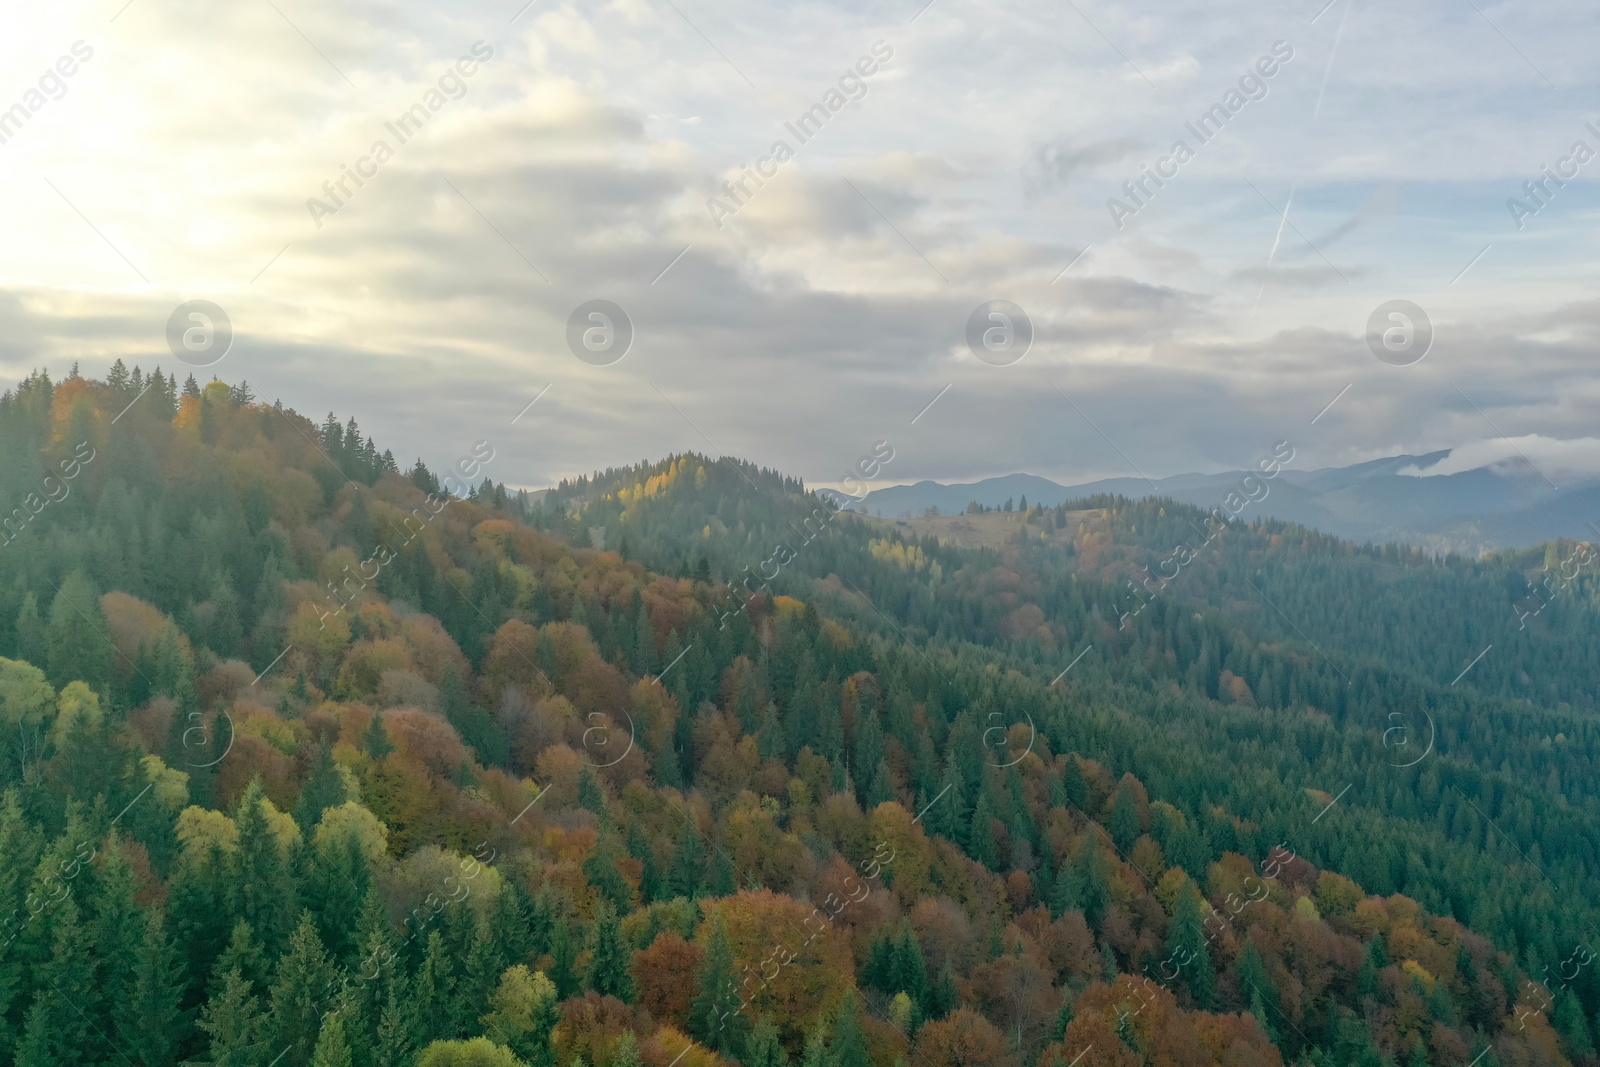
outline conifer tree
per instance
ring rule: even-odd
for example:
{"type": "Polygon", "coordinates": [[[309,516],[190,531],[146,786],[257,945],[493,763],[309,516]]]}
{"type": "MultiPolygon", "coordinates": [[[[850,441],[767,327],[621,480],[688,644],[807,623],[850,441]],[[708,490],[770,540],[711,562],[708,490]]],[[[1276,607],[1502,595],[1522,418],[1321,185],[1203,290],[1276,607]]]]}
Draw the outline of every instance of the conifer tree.
{"type": "Polygon", "coordinates": [[[1192,883],[1185,883],[1174,904],[1166,946],[1173,965],[1178,968],[1197,1006],[1204,1010],[1211,1009],[1214,991],[1214,974],[1203,924],[1202,899],[1192,883]]]}
{"type": "Polygon", "coordinates": [[[748,1023],[741,1010],[741,1003],[735,982],[734,959],[725,918],[718,912],[712,920],[705,953],[696,978],[696,993],[690,1008],[689,1028],[692,1036],[714,1051],[740,1058],[744,1052],[748,1023]]]}
{"type": "Polygon", "coordinates": [[[166,932],[162,910],[154,909],[147,913],[141,942],[134,950],[131,987],[125,997],[113,1002],[113,1015],[117,1046],[149,1067],[161,1067],[172,1062],[176,1051],[187,1035],[188,1023],[182,1008],[184,976],[181,957],[166,932]]]}
{"type": "Polygon", "coordinates": [[[744,1067],[789,1067],[789,1062],[775,1025],[766,1016],[762,1016],[756,1022],[751,1035],[747,1055],[743,1061],[744,1067]]]}
{"type": "Polygon", "coordinates": [[[319,822],[325,809],[343,804],[348,799],[345,783],[326,743],[319,743],[316,748],[310,773],[295,805],[294,817],[308,839],[319,822]]]}
{"type": "Polygon", "coordinates": [[[261,941],[267,960],[273,960],[284,950],[293,927],[296,906],[293,879],[281,845],[269,822],[266,808],[267,802],[258,779],[247,787],[236,809],[235,820],[239,841],[232,854],[229,889],[233,915],[249,923],[253,933],[261,941]]]}
{"type": "Polygon", "coordinates": [[[551,938],[551,953],[553,961],[549,977],[556,987],[560,998],[564,1000],[576,994],[580,985],[576,969],[578,950],[566,916],[556,918],[551,938]]]}
{"type": "Polygon", "coordinates": [[[321,1027],[311,1060],[311,1067],[352,1067],[352,1057],[350,1047],[346,1038],[342,1013],[336,1011],[327,1015],[321,1027]]]}
{"type": "Polygon", "coordinates": [[[266,1021],[260,1009],[260,1002],[241,973],[235,968],[224,975],[221,986],[207,1001],[198,1026],[209,1036],[210,1055],[215,1067],[250,1067],[258,1062],[264,1046],[262,1039],[266,1021]]]}
{"type": "Polygon", "coordinates": [[[703,886],[706,874],[704,849],[699,829],[688,825],[680,836],[677,854],[669,871],[667,882],[668,892],[675,897],[695,897],[703,886]]]}
{"type": "Polygon", "coordinates": [[[991,826],[993,819],[987,791],[980,791],[973,809],[968,837],[970,842],[969,851],[973,858],[991,870],[997,870],[999,865],[998,847],[991,826]]]}
{"type": "Polygon", "coordinates": [[[603,902],[598,908],[591,928],[589,986],[603,996],[612,996],[630,1003],[634,997],[634,983],[628,968],[631,961],[631,951],[622,938],[617,912],[609,903],[603,902]]]}
{"type": "Polygon", "coordinates": [[[288,1050],[284,1062],[292,1067],[302,1067],[309,1062],[321,1028],[321,1019],[334,992],[336,972],[317,934],[313,916],[306,910],[289,940],[288,950],[278,964],[271,991],[269,1029],[271,1045],[288,1050]]]}
{"type": "Polygon", "coordinates": [[[829,1046],[829,1055],[835,1067],[873,1067],[867,1051],[859,997],[853,988],[847,988],[844,1000],[835,1016],[833,1039],[829,1046]]]}

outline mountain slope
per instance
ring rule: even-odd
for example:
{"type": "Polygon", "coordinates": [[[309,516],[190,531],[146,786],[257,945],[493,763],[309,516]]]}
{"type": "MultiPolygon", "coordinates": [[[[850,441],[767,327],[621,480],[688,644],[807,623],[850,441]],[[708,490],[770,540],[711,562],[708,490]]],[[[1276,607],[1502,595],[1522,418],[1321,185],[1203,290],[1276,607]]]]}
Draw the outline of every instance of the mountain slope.
{"type": "MultiPolygon", "coordinates": [[[[0,952],[0,1055],[15,1063],[502,1064],[979,1064],[1584,1063],[1595,992],[1587,971],[1557,982],[1593,915],[1579,886],[1593,873],[1592,735],[1560,716],[1469,694],[1486,736],[1441,735],[1433,759],[1394,770],[1358,693],[1246,613],[1168,596],[1116,631],[1099,605],[1119,587],[1092,571],[1164,534],[1161,515],[1108,507],[1071,556],[1028,537],[997,553],[918,542],[824,508],[795,481],[741,463],[688,456],[562,486],[532,507],[486,480],[455,498],[420,464],[404,474],[354,427],[251,401],[244,388],[163,386],[125,414],[135,383],[32,378],[0,400],[8,488],[26,516],[7,541],[0,688],[8,734],[0,817],[0,904],[13,918],[0,952]],[[1559,721],[1574,727],[1552,748],[1520,736],[1559,721]],[[1477,744],[1498,745],[1508,770],[1483,772],[1477,744]],[[1098,649],[1051,680],[1082,636],[1098,649]],[[1507,834],[1550,866],[1515,862],[1507,834]],[[581,548],[600,525],[617,552],[581,548]],[[1552,771],[1572,801],[1537,786],[1552,771]]],[[[1367,653],[1360,690],[1441,698],[1367,653]]],[[[465,448],[448,482],[464,491],[494,459],[481,442],[465,448]]],[[[1250,553],[1284,535],[1235,527],[1224,536],[1250,553]]]]}
{"type": "MultiPolygon", "coordinates": [[[[1521,463],[1438,475],[1427,472],[1451,454],[1443,450],[1423,455],[1401,455],[1344,467],[1304,471],[1284,470],[1265,498],[1251,505],[1246,515],[1294,522],[1357,541],[1410,543],[1441,551],[1478,552],[1500,548],[1526,546],[1560,537],[1581,538],[1595,533],[1590,523],[1600,522],[1600,489],[1591,484],[1555,491],[1538,472],[1521,463]]],[[[1208,510],[1220,504],[1250,472],[1233,471],[1210,475],[1186,474],[1157,479],[1116,478],[1066,486],[1032,475],[1008,475],[965,484],[946,485],[931,481],[875,489],[863,503],[870,514],[894,518],[921,517],[935,508],[943,515],[961,514],[973,503],[998,510],[1008,502],[1053,507],[1065,502],[1103,495],[1131,498],[1160,497],[1208,510]]]]}

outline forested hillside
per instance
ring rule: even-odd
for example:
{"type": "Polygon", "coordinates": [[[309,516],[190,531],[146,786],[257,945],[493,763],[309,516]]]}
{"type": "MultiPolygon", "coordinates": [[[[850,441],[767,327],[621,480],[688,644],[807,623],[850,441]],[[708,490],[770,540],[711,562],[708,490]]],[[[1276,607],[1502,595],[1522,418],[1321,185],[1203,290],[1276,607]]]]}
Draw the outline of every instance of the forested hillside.
{"type": "MultiPolygon", "coordinates": [[[[1296,528],[1231,525],[1208,540],[1200,511],[1108,500],[1075,504],[1071,547],[1051,543],[1069,510],[1028,512],[1014,545],[982,551],[914,539],[824,506],[794,479],[693,454],[560,487],[536,506],[481,477],[494,447],[467,441],[450,470],[400,465],[349,420],[314,420],[217,381],[202,387],[118,366],[106,382],[34,375],[0,399],[0,698],[6,734],[0,826],[0,1064],[536,1065],[540,1067],[1246,1065],[1594,1064],[1600,993],[1593,952],[1600,812],[1594,769],[1594,587],[1585,572],[1545,588],[1547,607],[1516,629],[1538,559],[1442,560],[1342,544],[1296,528]],[[1197,549],[1168,582],[1142,580],[1186,537],[1197,549]],[[1482,639],[1494,649],[1452,686],[1482,639]]],[[[1553,573],[1576,550],[1551,548],[1553,573]]]]}

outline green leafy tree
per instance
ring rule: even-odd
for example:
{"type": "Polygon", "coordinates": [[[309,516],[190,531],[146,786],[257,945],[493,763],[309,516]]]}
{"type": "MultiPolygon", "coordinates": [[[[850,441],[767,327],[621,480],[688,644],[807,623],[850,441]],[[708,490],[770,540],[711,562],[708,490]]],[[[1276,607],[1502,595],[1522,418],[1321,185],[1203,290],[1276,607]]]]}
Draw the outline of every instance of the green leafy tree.
{"type": "Polygon", "coordinates": [[[427,1046],[418,1058],[416,1067],[526,1067],[512,1051],[485,1038],[480,1037],[462,1041],[437,1041],[427,1046]]]}
{"type": "Polygon", "coordinates": [[[673,897],[694,897],[698,895],[705,882],[705,852],[699,830],[689,826],[680,837],[678,850],[667,876],[667,890],[673,897]]]}

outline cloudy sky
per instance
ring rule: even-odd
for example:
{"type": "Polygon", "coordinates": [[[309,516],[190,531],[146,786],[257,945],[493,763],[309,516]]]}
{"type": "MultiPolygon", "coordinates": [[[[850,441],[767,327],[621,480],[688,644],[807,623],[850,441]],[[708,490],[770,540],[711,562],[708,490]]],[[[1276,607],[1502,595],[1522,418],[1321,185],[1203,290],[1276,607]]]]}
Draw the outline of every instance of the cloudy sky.
{"type": "Polygon", "coordinates": [[[817,2],[481,0],[442,4],[284,0],[73,0],[7,8],[0,40],[0,211],[0,371],[13,380],[37,365],[101,374],[115,357],[187,371],[168,350],[167,322],[178,304],[204,298],[224,308],[236,335],[225,358],[204,370],[309,413],[351,415],[398,456],[446,463],[481,438],[496,445],[492,477],[519,486],[688,449],[741,456],[828,485],[881,438],[895,447],[887,480],[968,479],[1022,469],[1064,480],[1241,468],[1286,439],[1306,467],[1456,446],[1471,466],[1521,452],[1572,477],[1599,472],[1595,192],[1600,148],[1592,3],[1474,0],[1278,0],[817,2]],[[601,298],[625,310],[634,338],[620,361],[579,360],[566,340],[574,309],[601,298]],[[1379,361],[1366,339],[1373,312],[1394,299],[1423,308],[1434,337],[1424,359],[1379,361]],[[987,300],[1010,301],[1032,322],[1032,348],[979,360],[968,342],[968,318],[987,300]],[[736,198],[724,191],[781,142],[787,150],[736,198]],[[828,120],[803,143],[787,125],[819,103],[828,120]],[[403,143],[388,126],[416,104],[428,122],[403,143]],[[1203,143],[1189,127],[1216,104],[1228,123],[1203,143]],[[1123,188],[1150,167],[1172,175],[1131,198],[1123,188]]]}

